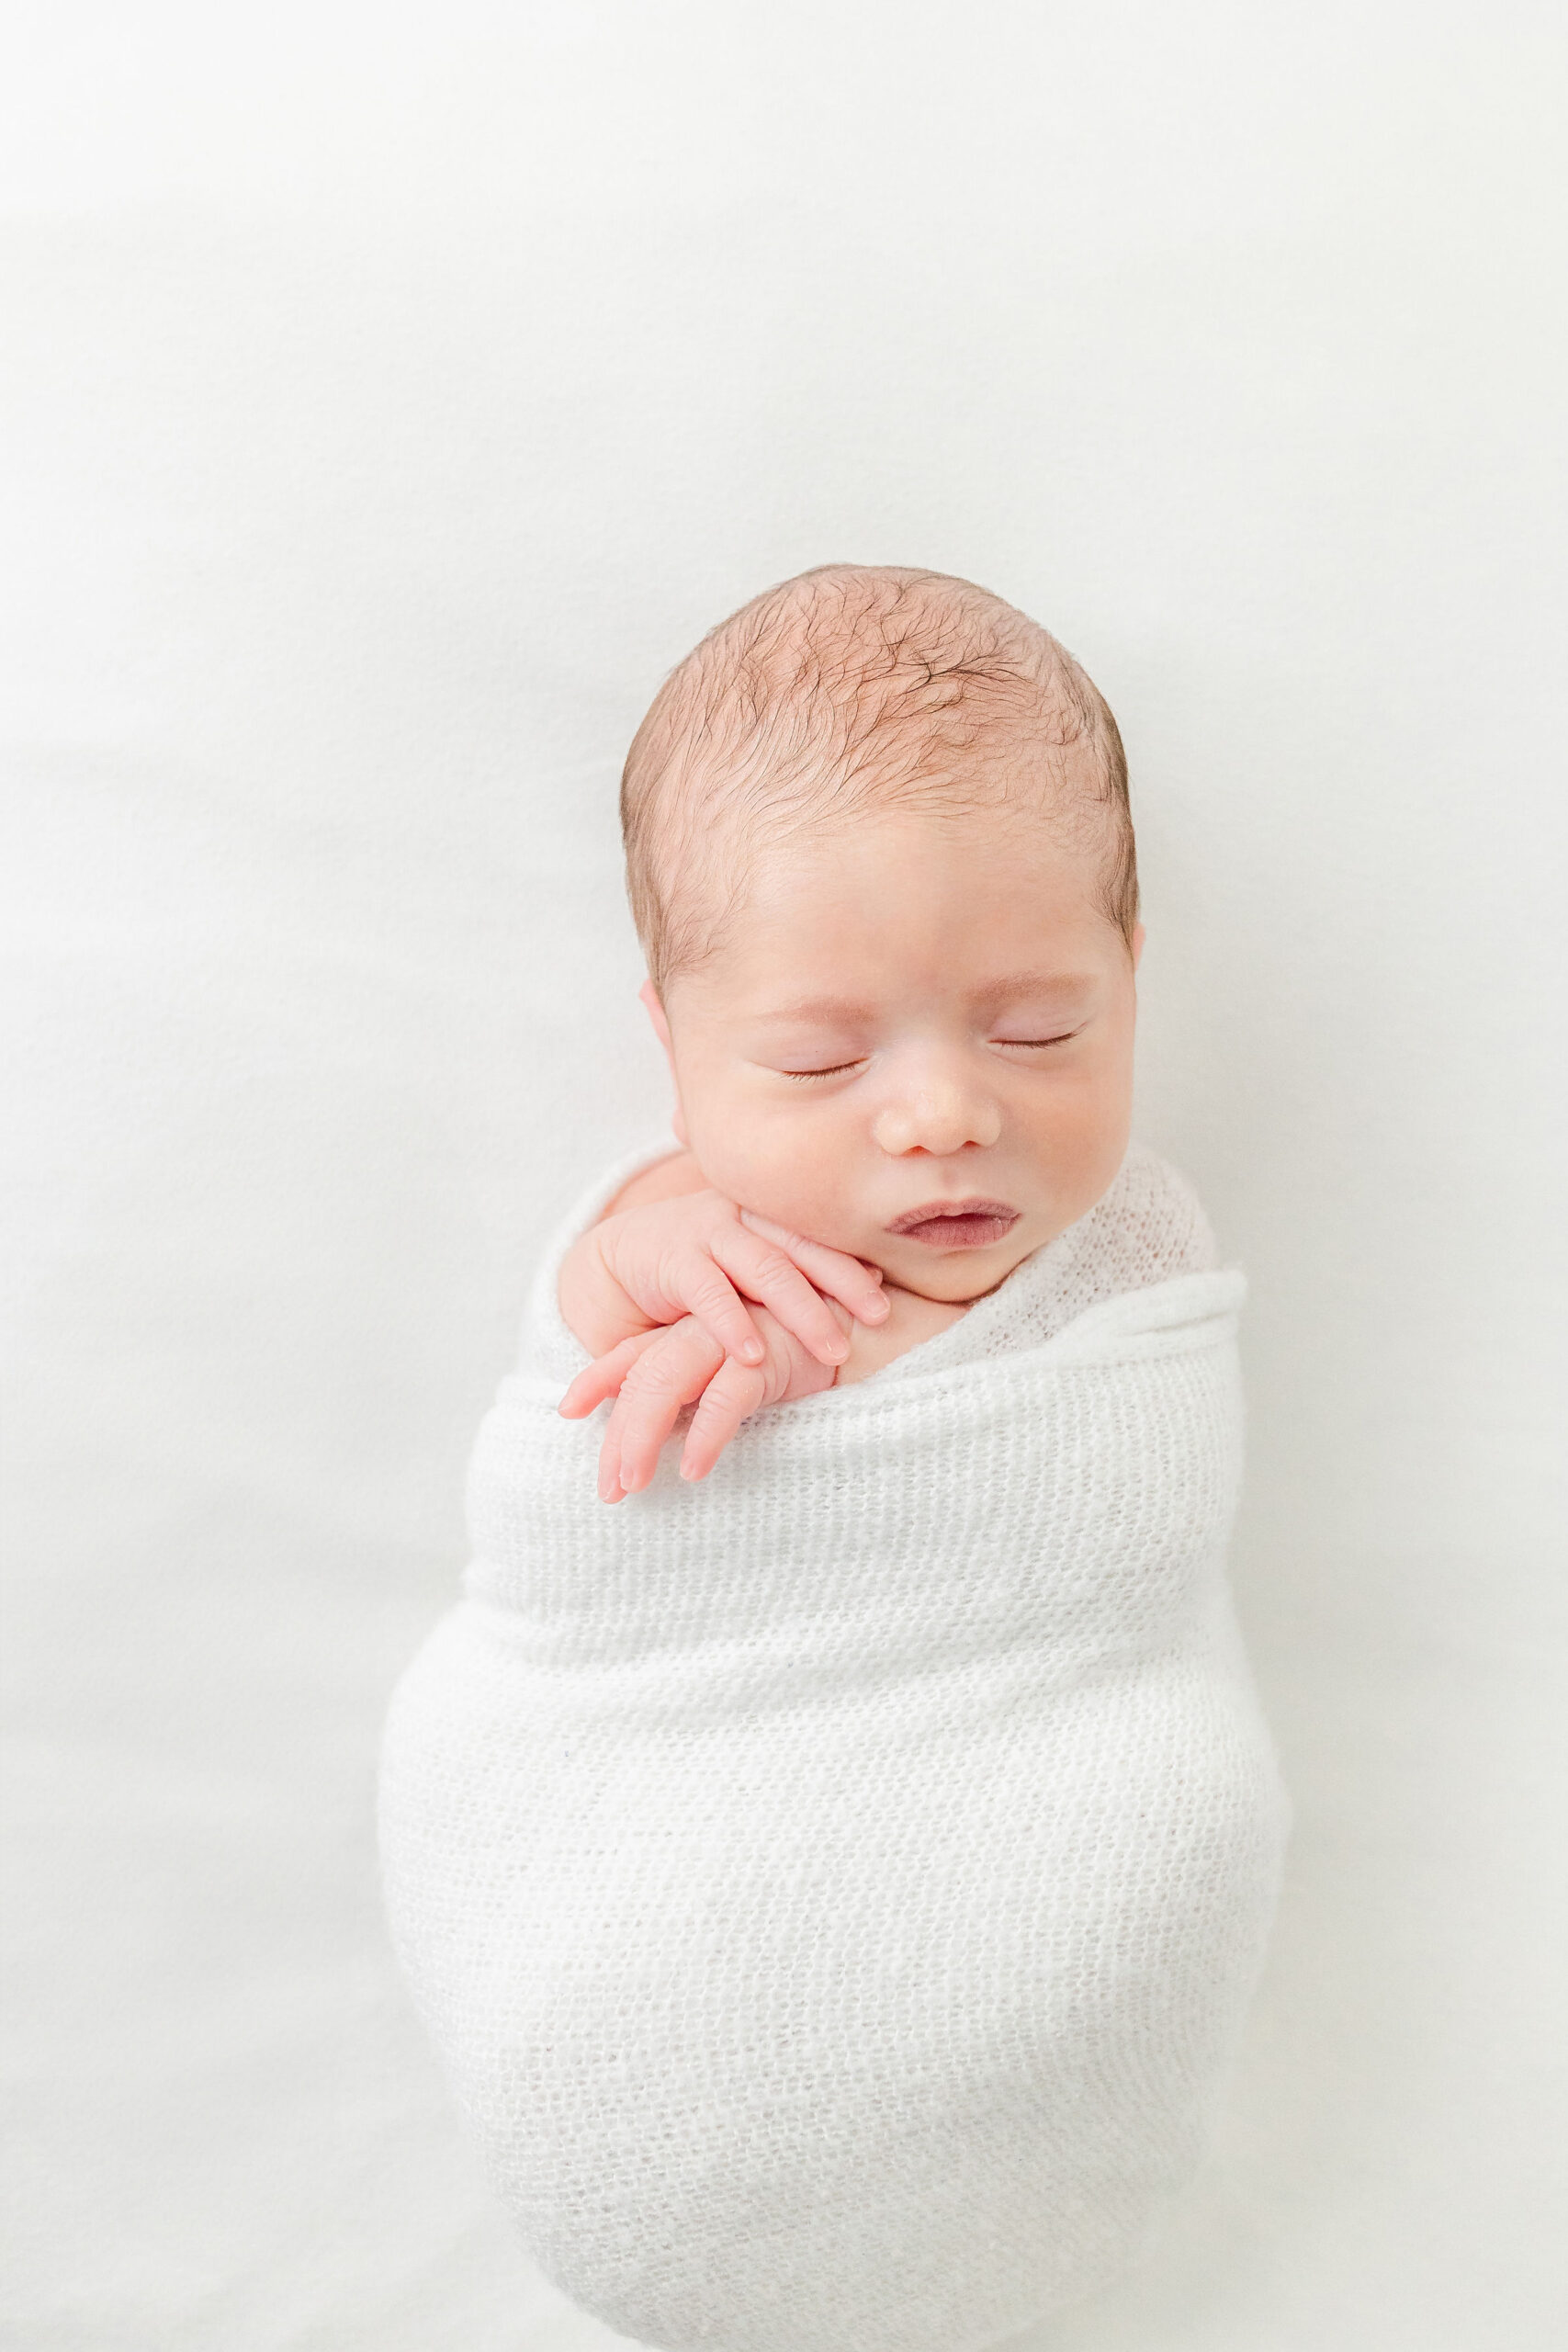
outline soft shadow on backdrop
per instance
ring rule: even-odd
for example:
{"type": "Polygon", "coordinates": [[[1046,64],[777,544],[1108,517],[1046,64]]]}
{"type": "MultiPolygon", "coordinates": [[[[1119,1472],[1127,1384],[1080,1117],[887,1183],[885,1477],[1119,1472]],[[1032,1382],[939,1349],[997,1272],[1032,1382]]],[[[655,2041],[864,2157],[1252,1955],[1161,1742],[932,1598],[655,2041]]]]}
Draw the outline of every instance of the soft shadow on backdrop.
{"type": "Polygon", "coordinates": [[[831,558],[930,564],[982,579],[1055,628],[1105,689],[1128,738],[1145,888],[1140,1131],[1196,1179],[1227,1252],[1249,1272],[1250,1485],[1235,1563],[1240,1607],[1299,1814],[1281,1918],[1217,2159],[1144,2273],[1039,2339],[1041,2352],[1531,2352],[1561,2339],[1563,1623],[1562,1417],[1562,475],[1561,17],[1545,7],[866,6],[455,6],[438,11],[55,7],[12,32],[3,158],[6,1114],[12,2155],[16,2204],[0,2340],[30,2352],[561,2352],[609,2344],[523,2263],[464,2151],[382,1941],[370,1831],[375,1747],[388,1690],[462,1568],[461,1473],[546,1227],[600,1162],[667,1116],[620,886],[613,795],[626,740],[660,676],[706,627],[766,582],[831,558]]]}

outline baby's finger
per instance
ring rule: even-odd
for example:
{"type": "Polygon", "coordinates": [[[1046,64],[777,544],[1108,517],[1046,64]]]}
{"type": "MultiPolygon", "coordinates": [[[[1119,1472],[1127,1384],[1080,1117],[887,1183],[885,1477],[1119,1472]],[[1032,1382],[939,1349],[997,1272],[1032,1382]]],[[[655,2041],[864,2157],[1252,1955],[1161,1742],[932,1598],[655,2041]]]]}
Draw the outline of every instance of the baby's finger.
{"type": "Polygon", "coordinates": [[[732,1235],[717,1235],[712,1247],[722,1252],[733,1277],[760,1299],[769,1311],[822,1364],[840,1364],[849,1355],[849,1344],[830,1306],[776,1243],[737,1229],[732,1235]]]}
{"type": "Polygon", "coordinates": [[[833,1310],[780,1245],[738,1227],[715,1236],[711,1246],[735,1281],[754,1296],[821,1363],[836,1365],[847,1361],[850,1347],[833,1310]]]}
{"type": "Polygon", "coordinates": [[[725,1360],[724,1353],[693,1317],[661,1334],[660,1346],[639,1360],[626,1378],[607,1428],[604,1453],[607,1454],[613,1443],[618,1452],[614,1467],[621,1494],[635,1493],[649,1484],[656,1473],[660,1450],[685,1406],[698,1397],[725,1360]]]}
{"type": "Polygon", "coordinates": [[[706,1476],[744,1420],[762,1403],[766,1385],[765,1373],[728,1359],[705,1387],[694,1411],[682,1450],[680,1467],[682,1479],[699,1480],[706,1476]]]}
{"type": "Polygon", "coordinates": [[[661,1333],[660,1327],[644,1333],[633,1335],[584,1369],[573,1380],[562,1396],[558,1411],[567,1419],[584,1418],[607,1397],[616,1394],[631,1366],[638,1357],[661,1333]]]}
{"type": "Polygon", "coordinates": [[[621,1483],[619,1438],[614,1428],[607,1426],[601,1448],[598,1469],[598,1495],[601,1501],[612,1503],[624,1499],[626,1490],[621,1483]]]}
{"type": "Polygon", "coordinates": [[[783,1250],[819,1291],[838,1299],[852,1316],[863,1322],[878,1323],[886,1319],[891,1308],[882,1289],[883,1272],[850,1254],[810,1240],[747,1210],[739,1211],[739,1219],[747,1227],[783,1250]]]}
{"type": "Polygon", "coordinates": [[[681,1306],[698,1320],[722,1351],[745,1363],[761,1363],[765,1357],[765,1346],[745,1305],[716,1261],[705,1248],[683,1250],[661,1285],[681,1306]]]}

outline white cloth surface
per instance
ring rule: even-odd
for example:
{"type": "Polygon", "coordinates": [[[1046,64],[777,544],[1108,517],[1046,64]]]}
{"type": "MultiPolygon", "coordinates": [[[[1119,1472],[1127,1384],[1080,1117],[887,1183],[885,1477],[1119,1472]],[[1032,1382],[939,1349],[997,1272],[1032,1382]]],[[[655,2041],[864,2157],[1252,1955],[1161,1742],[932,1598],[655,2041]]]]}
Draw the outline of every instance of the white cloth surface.
{"type": "Polygon", "coordinates": [[[636,1164],[602,1179],[544,1258],[522,1357],[481,1428],[468,1483],[473,1556],[462,1600],[434,1634],[395,1693],[383,1758],[381,1854],[392,1931],[417,2001],[532,2256],[581,2305],[634,2340],[689,2352],[976,2352],[1106,2283],[1147,2240],[1164,2200],[1189,2181],[1259,1971],[1277,1893],[1289,1809],[1240,1645],[1224,1571],[1242,1449],[1235,1271],[1160,1272],[1211,1252],[1190,1193],[1152,1153],[1137,1153],[1095,1210],[952,1327],[866,1381],[754,1415],[702,1485],[683,1485],[667,1447],[652,1487],[615,1508],[599,1501],[593,1473],[603,1419],[559,1419],[560,1373],[585,1360],[555,1304],[560,1255],[636,1164]]]}

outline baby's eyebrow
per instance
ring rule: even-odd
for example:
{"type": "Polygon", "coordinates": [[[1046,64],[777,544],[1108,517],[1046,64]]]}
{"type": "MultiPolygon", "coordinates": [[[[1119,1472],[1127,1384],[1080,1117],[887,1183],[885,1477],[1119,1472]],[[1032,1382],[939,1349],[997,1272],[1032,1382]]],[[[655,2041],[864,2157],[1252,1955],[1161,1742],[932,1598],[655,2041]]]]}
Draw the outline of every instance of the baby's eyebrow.
{"type": "MultiPolygon", "coordinates": [[[[991,1012],[1019,998],[1073,1000],[1093,989],[1094,975],[1032,969],[999,977],[975,992],[972,1001],[977,1009],[991,1012]]],[[[877,1008],[848,998],[826,996],[798,1001],[761,1012],[755,1017],[763,1025],[813,1023],[838,1023],[852,1027],[874,1020],[877,1008]]]]}
{"type": "Polygon", "coordinates": [[[822,997],[800,1001],[785,1007],[770,1010],[756,1016],[763,1023],[781,1024],[795,1022],[838,1022],[851,1024],[866,1021],[873,1017],[873,1008],[845,998],[822,997]]]}
{"type": "Polygon", "coordinates": [[[975,995],[975,1003],[993,1008],[1017,997],[1068,999],[1090,991],[1095,985],[1094,975],[1032,969],[1009,974],[990,982],[975,995]]]}

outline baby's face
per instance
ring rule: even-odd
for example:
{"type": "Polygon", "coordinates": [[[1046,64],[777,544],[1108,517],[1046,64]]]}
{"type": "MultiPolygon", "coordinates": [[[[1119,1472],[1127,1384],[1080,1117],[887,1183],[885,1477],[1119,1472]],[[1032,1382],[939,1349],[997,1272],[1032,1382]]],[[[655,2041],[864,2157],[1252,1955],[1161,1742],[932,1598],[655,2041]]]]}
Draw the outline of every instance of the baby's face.
{"type": "Polygon", "coordinates": [[[1101,855],[1040,816],[976,813],[963,818],[869,813],[764,855],[721,953],[670,983],[664,1006],[645,991],[670,1053],[678,1098],[677,1129],[713,1185],[744,1207],[880,1266],[891,1282],[932,1299],[963,1302],[981,1295],[1093,1205],[1113,1181],[1126,1150],[1131,1115],[1136,957],[1096,902],[1101,855]]]}

